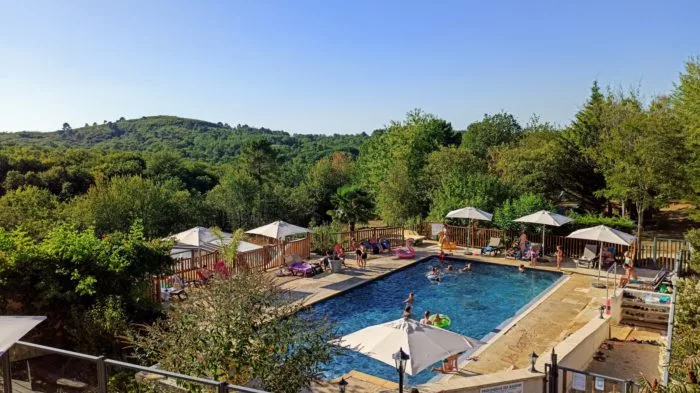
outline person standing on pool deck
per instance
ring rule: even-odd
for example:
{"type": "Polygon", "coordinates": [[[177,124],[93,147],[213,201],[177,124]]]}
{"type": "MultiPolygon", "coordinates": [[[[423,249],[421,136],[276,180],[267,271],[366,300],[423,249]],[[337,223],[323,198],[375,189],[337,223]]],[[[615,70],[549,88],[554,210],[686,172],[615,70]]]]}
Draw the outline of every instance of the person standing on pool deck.
{"type": "Polygon", "coordinates": [[[408,296],[406,300],[404,300],[404,303],[412,306],[415,300],[414,293],[415,292],[411,291],[408,296]]]}
{"type": "Polygon", "coordinates": [[[362,253],[360,249],[360,245],[357,242],[354,237],[351,240],[351,246],[355,251],[355,258],[356,264],[359,268],[361,265],[361,257],[362,253]]]}
{"type": "Polygon", "coordinates": [[[364,270],[366,267],[368,255],[367,252],[367,249],[364,244],[361,244],[360,246],[361,256],[360,254],[361,260],[361,266],[364,270]]]}
{"type": "Polygon", "coordinates": [[[559,244],[556,248],[556,254],[555,252],[556,257],[557,269],[560,270],[561,270],[561,265],[564,255],[563,250],[559,244]]]}

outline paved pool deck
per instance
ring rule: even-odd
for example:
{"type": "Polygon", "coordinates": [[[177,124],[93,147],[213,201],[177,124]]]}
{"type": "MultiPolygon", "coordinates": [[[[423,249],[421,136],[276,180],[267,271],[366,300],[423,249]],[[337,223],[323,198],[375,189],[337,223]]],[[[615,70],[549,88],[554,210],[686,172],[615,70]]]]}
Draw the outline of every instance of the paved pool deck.
{"type": "MultiPolygon", "coordinates": [[[[529,367],[529,354],[534,351],[539,354],[545,353],[567,336],[580,328],[598,313],[598,309],[606,300],[606,290],[592,287],[597,278],[598,270],[577,268],[573,261],[567,260],[561,268],[566,278],[517,317],[483,347],[474,354],[479,360],[460,364],[463,373],[442,377],[447,378],[464,378],[469,376],[529,367]]],[[[416,258],[412,260],[401,260],[389,255],[371,255],[365,270],[354,267],[354,261],[347,260],[348,268],[340,273],[324,273],[310,278],[294,277],[276,277],[281,287],[290,290],[298,301],[308,305],[318,302],[417,262],[424,257],[436,255],[440,249],[433,243],[429,242],[423,247],[416,247],[416,258]]],[[[348,386],[348,392],[384,392],[393,390],[386,385],[386,381],[359,373],[345,375],[348,379],[352,378],[355,383],[348,386]]],[[[485,257],[465,254],[465,249],[458,249],[449,257],[462,258],[504,265],[517,266],[523,262],[497,257],[485,257]]],[[[338,387],[333,382],[317,383],[312,388],[312,392],[336,392],[338,387]]],[[[553,263],[538,264],[537,269],[557,271],[553,263]]],[[[640,270],[640,275],[647,276],[654,274],[640,270]]],[[[614,282],[612,276],[608,284],[613,288],[614,282]]]]}

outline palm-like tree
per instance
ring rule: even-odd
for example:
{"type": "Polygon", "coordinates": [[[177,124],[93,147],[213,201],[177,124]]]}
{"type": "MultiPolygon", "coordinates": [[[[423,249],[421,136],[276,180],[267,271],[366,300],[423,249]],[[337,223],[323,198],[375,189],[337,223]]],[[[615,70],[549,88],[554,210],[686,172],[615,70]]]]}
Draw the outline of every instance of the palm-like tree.
{"type": "Polygon", "coordinates": [[[374,217],[375,202],[372,196],[364,189],[360,186],[354,185],[349,185],[338,188],[331,201],[335,209],[327,212],[335,220],[348,225],[350,232],[354,232],[356,223],[366,223],[374,217]]]}

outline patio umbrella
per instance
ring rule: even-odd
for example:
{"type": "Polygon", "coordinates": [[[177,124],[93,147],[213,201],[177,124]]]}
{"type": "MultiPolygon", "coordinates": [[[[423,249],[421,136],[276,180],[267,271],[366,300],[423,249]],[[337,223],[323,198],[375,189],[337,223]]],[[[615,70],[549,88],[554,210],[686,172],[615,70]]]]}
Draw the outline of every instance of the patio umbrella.
{"type": "Polygon", "coordinates": [[[599,242],[599,250],[600,254],[599,259],[598,276],[597,281],[600,280],[602,261],[602,246],[604,242],[609,243],[625,245],[629,246],[636,241],[636,236],[610,228],[604,225],[599,226],[580,229],[571,233],[568,238],[584,239],[599,242]]]}
{"type": "Polygon", "coordinates": [[[545,226],[560,226],[572,221],[574,220],[569,217],[554,213],[544,210],[542,210],[535,213],[515,219],[514,221],[517,222],[540,224],[542,225],[542,253],[544,256],[545,250],[545,226]]]}
{"type": "Polygon", "coordinates": [[[335,343],[341,346],[356,351],[389,365],[395,366],[393,355],[401,349],[410,356],[405,368],[405,372],[412,377],[439,361],[448,357],[477,347],[482,343],[477,340],[446,330],[430,325],[421,324],[416,320],[402,318],[397,320],[365,328],[345,336],[335,343]]]}
{"type": "Polygon", "coordinates": [[[311,232],[309,229],[298,226],[282,221],[275,221],[275,222],[250,230],[245,233],[250,234],[254,234],[276,239],[282,239],[292,235],[311,232]]]}
{"type": "MultiPolygon", "coordinates": [[[[469,219],[469,225],[471,229],[473,219],[480,220],[491,221],[493,216],[492,214],[473,207],[468,207],[460,209],[454,210],[447,213],[446,218],[462,218],[469,219]]],[[[470,231],[468,231],[468,235],[467,244],[471,245],[470,231]]]]}
{"type": "Polygon", "coordinates": [[[0,316],[0,357],[18,341],[38,324],[47,318],[43,316],[0,316]]]}

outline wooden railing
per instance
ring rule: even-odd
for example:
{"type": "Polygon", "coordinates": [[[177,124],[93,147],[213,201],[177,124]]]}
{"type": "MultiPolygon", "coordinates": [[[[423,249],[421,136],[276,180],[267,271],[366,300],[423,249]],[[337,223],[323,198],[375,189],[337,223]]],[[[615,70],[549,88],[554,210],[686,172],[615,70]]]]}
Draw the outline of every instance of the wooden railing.
{"type": "MultiPolygon", "coordinates": [[[[643,240],[635,245],[635,264],[640,267],[673,270],[674,262],[681,251],[688,250],[688,245],[686,241],[677,239],[663,239],[655,238],[651,240],[643,240]]],[[[599,244],[590,240],[574,239],[564,236],[545,234],[545,248],[548,254],[552,254],[557,246],[561,246],[566,257],[574,258],[582,255],[587,244],[599,244]]],[[[484,247],[489,243],[491,237],[500,237],[503,245],[507,247],[517,240],[521,233],[488,228],[475,228],[470,235],[472,245],[477,248],[484,247]]],[[[447,232],[450,241],[454,241],[460,246],[467,246],[467,239],[468,227],[450,226],[446,224],[447,232]]],[[[615,244],[602,243],[604,248],[614,247],[616,252],[616,258],[622,260],[624,253],[631,247],[615,244]]],[[[541,243],[542,233],[526,233],[530,242],[541,243]]]]}
{"type": "Polygon", "coordinates": [[[270,244],[262,246],[262,248],[238,253],[234,261],[226,259],[221,253],[217,252],[199,255],[191,258],[185,258],[174,260],[169,273],[152,277],[152,282],[150,292],[154,299],[160,299],[160,287],[173,287],[172,276],[176,274],[186,282],[198,279],[196,270],[205,267],[212,272],[216,263],[220,261],[224,262],[229,272],[234,274],[247,271],[263,272],[281,266],[284,261],[284,256],[296,254],[307,260],[310,256],[311,234],[304,238],[291,241],[286,243],[270,244]]]}
{"type": "Polygon", "coordinates": [[[358,242],[362,242],[374,239],[378,240],[383,239],[387,239],[397,245],[403,244],[404,238],[404,227],[376,227],[374,228],[366,228],[358,229],[353,232],[340,232],[331,234],[332,237],[346,249],[350,248],[350,242],[353,237],[358,242]]]}

